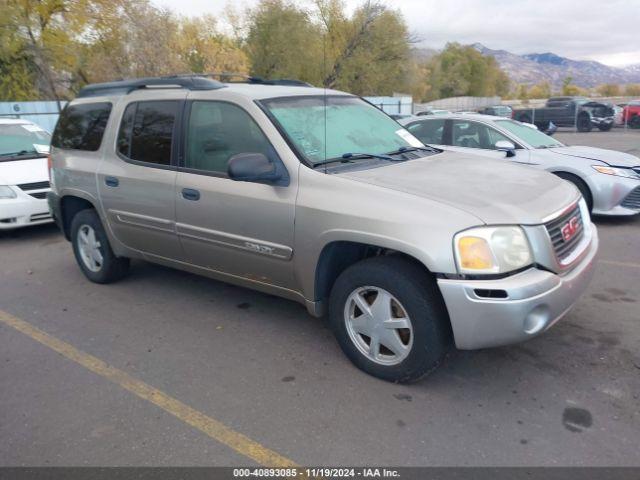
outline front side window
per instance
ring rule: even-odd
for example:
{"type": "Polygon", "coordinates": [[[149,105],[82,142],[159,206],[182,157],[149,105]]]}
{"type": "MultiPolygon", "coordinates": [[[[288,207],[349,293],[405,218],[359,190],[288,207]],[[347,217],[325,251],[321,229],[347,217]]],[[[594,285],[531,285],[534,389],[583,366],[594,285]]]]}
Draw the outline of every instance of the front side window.
{"type": "Polygon", "coordinates": [[[234,155],[242,153],[261,153],[272,159],[276,152],[256,123],[246,111],[239,107],[228,102],[204,101],[193,101],[190,113],[187,130],[185,160],[184,167],[209,172],[226,174],[229,160],[234,155]]]}
{"type": "Polygon", "coordinates": [[[47,153],[51,139],[50,134],[35,124],[25,124],[0,124],[0,161],[11,159],[16,159],[21,156],[42,154],[47,153]]]}
{"type": "Polygon", "coordinates": [[[435,119],[431,120],[418,121],[407,126],[407,130],[425,144],[434,144],[436,145],[444,143],[443,139],[445,119],[435,119]]]}
{"type": "Polygon", "coordinates": [[[387,115],[375,107],[356,97],[346,96],[300,96],[268,99],[261,102],[276,121],[289,141],[306,160],[316,165],[337,159],[348,153],[382,154],[396,151],[403,147],[424,147],[421,142],[387,115]]]}
{"type": "Polygon", "coordinates": [[[452,146],[486,149],[493,149],[495,144],[492,140],[489,134],[489,128],[485,125],[474,121],[462,120],[452,120],[452,146]]]}
{"type": "Polygon", "coordinates": [[[180,102],[174,100],[164,101],[137,102],[128,105],[123,115],[118,135],[117,146],[118,152],[125,157],[132,160],[167,166],[171,164],[171,157],[174,127],[180,102]]]}
{"type": "Polygon", "coordinates": [[[52,139],[52,146],[57,148],[66,149],[90,151],[97,151],[100,147],[112,107],[111,103],[105,102],[103,103],[96,103],[72,105],[67,106],[62,112],[58,120],[52,139]]]}
{"type": "Polygon", "coordinates": [[[534,148],[544,148],[561,147],[565,145],[534,128],[526,125],[522,123],[510,120],[497,120],[496,124],[527,144],[534,148]]]}

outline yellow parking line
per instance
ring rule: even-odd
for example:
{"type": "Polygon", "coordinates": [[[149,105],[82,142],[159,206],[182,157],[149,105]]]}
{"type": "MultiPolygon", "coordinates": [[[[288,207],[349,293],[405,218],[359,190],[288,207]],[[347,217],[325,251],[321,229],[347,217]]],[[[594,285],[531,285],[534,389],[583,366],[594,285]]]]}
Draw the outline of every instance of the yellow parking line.
{"type": "Polygon", "coordinates": [[[636,268],[640,268],[640,264],[635,263],[625,262],[610,260],[599,260],[599,263],[601,263],[618,266],[636,268]]]}
{"type": "Polygon", "coordinates": [[[46,333],[25,321],[0,310],[0,322],[22,333],[91,371],[126,389],[135,395],[153,404],[244,456],[249,458],[264,466],[271,467],[295,467],[294,462],[214,419],[192,408],[178,400],[91,355],[81,351],[69,344],[46,333]]]}

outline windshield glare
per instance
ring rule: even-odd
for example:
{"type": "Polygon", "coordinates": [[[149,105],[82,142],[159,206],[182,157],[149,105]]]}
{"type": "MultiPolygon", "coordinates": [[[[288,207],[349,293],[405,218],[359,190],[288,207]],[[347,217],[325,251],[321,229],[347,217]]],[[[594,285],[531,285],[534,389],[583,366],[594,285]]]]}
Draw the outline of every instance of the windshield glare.
{"type": "Polygon", "coordinates": [[[36,154],[45,152],[49,147],[51,138],[50,134],[35,124],[0,124],[0,156],[8,156],[22,154],[36,154]]]}
{"type": "Polygon", "coordinates": [[[290,141],[309,162],[318,164],[337,159],[348,153],[384,154],[405,147],[424,147],[424,145],[406,130],[383,112],[359,98],[346,96],[308,96],[303,97],[287,97],[265,100],[261,102],[274,117],[290,141]]]}
{"type": "Polygon", "coordinates": [[[539,148],[560,147],[565,145],[562,143],[543,133],[536,129],[515,121],[509,120],[500,120],[495,123],[534,148],[539,148]]]}

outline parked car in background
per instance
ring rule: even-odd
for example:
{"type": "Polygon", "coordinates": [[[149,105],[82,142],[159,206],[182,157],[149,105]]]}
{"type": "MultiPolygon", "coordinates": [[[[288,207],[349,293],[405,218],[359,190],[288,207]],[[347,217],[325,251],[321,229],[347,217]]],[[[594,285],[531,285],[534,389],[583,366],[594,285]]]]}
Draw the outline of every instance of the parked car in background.
{"type": "Polygon", "coordinates": [[[415,380],[436,369],[453,340],[460,349],[475,349],[524,341],[545,331],[567,312],[587,286],[593,273],[599,237],[588,216],[586,204],[575,188],[548,173],[495,161],[479,162],[476,156],[427,147],[385,113],[358,97],[342,92],[309,87],[219,83],[199,76],[146,79],[88,86],[63,111],[52,139],[52,186],[49,202],[56,221],[72,245],[78,265],[88,279],[98,283],[114,282],[126,274],[130,258],[143,259],[296,300],[317,317],[328,311],[329,322],[343,351],[360,369],[395,383],[415,380]]]}
{"type": "Polygon", "coordinates": [[[551,121],[558,127],[574,127],[581,132],[589,132],[595,127],[603,131],[607,131],[611,129],[614,123],[614,110],[610,105],[593,101],[583,97],[566,97],[552,97],[547,100],[545,107],[533,109],[527,108],[513,110],[512,118],[525,123],[534,123],[542,131],[546,130],[551,121]]]}
{"type": "Polygon", "coordinates": [[[614,113],[614,125],[617,126],[623,126],[624,124],[624,107],[620,105],[617,105],[613,104],[612,106],[614,113]]]}
{"type": "Polygon", "coordinates": [[[481,115],[450,115],[437,118],[422,118],[401,122],[410,132],[424,143],[440,148],[523,164],[546,170],[574,184],[585,199],[590,211],[599,215],[634,215],[640,213],[640,159],[627,153],[584,146],[568,146],[530,126],[510,119],[481,115]]]}
{"type": "Polygon", "coordinates": [[[444,115],[452,113],[449,110],[439,109],[428,108],[428,109],[420,111],[415,113],[416,116],[439,115],[444,115]]]}
{"type": "Polygon", "coordinates": [[[479,110],[477,113],[488,115],[503,117],[508,118],[512,118],[513,110],[510,106],[504,105],[496,105],[494,106],[489,106],[479,110]]]}
{"type": "Polygon", "coordinates": [[[47,155],[49,151],[50,139],[50,134],[34,123],[24,120],[0,118],[0,230],[6,230],[44,223],[52,221],[46,202],[46,194],[50,190],[47,166],[47,155]]]}
{"type": "Polygon", "coordinates": [[[635,100],[628,103],[624,108],[622,118],[623,116],[623,123],[626,123],[629,127],[634,128],[640,128],[640,100],[635,100]]]}

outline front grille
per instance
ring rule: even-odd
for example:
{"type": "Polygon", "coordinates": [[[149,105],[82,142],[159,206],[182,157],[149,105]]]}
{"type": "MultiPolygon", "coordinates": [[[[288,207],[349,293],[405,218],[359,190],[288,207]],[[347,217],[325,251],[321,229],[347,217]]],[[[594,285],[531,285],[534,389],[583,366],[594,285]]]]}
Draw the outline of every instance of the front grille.
{"type": "Polygon", "coordinates": [[[621,204],[623,207],[631,209],[640,209],[640,187],[637,187],[629,193],[625,198],[621,204]]]}
{"type": "Polygon", "coordinates": [[[45,199],[47,195],[47,191],[41,191],[43,192],[39,192],[29,193],[29,195],[37,199],[45,199]]]}
{"type": "Polygon", "coordinates": [[[39,182],[27,183],[18,185],[19,188],[24,191],[27,191],[46,189],[50,188],[50,184],[49,181],[43,181],[39,182]]]}
{"type": "Polygon", "coordinates": [[[568,257],[574,250],[584,235],[584,228],[583,221],[579,205],[576,206],[559,217],[546,223],[545,226],[551,240],[556,257],[561,261],[568,257]],[[563,230],[575,216],[576,217],[575,232],[568,240],[564,240],[563,230]]]}
{"type": "Polygon", "coordinates": [[[30,216],[30,221],[39,221],[49,219],[51,218],[51,216],[49,212],[43,212],[45,213],[34,214],[30,216]]]}

